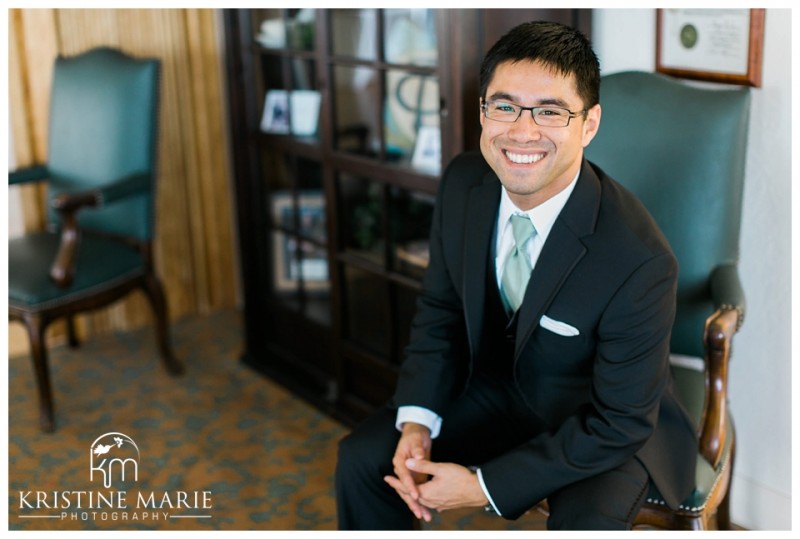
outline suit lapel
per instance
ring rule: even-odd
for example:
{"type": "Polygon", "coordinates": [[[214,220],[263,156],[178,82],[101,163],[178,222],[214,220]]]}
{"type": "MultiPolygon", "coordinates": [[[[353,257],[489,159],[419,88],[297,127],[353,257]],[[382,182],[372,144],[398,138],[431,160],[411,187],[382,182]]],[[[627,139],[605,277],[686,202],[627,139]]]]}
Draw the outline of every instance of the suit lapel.
{"type": "Polygon", "coordinates": [[[464,234],[464,251],[463,284],[462,296],[464,300],[465,315],[470,348],[474,358],[478,352],[478,345],[482,330],[486,292],[486,274],[489,256],[491,251],[500,199],[500,184],[495,175],[490,172],[484,177],[484,181],[471,189],[467,203],[466,213],[468,221],[464,234]]]}
{"type": "Polygon", "coordinates": [[[518,358],[526,343],[537,326],[540,319],[574,268],[587,251],[581,238],[594,232],[600,201],[600,186],[598,177],[585,159],[580,176],[574,189],[556,221],[546,241],[532,274],[521,306],[518,313],[517,337],[515,348],[515,360],[518,358]]]}

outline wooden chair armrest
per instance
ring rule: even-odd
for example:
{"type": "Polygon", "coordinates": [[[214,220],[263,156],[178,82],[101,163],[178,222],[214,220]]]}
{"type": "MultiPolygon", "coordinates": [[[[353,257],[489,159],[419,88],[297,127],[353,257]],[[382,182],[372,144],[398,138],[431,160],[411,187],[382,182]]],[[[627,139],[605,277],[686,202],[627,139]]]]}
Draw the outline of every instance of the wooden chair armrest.
{"type": "Polygon", "coordinates": [[[50,277],[60,288],[65,288],[72,284],[74,277],[75,267],[80,239],[80,231],[77,216],[79,210],[84,207],[95,207],[101,205],[102,197],[97,191],[88,191],[79,193],[64,193],[55,197],[52,202],[52,207],[59,213],[61,221],[61,237],[58,251],[50,270],[50,277]]]}
{"type": "Polygon", "coordinates": [[[701,419],[700,444],[700,452],[711,465],[716,468],[720,461],[727,436],[731,427],[728,423],[727,409],[728,364],[730,356],[732,339],[740,324],[740,310],[729,306],[718,309],[706,321],[704,338],[706,369],[704,413],[701,419]]]}
{"type": "Polygon", "coordinates": [[[136,173],[119,179],[108,185],[88,191],[68,193],[62,193],[54,197],[50,205],[59,213],[61,220],[61,237],[59,249],[50,271],[50,277],[59,287],[66,288],[73,282],[80,237],[80,231],[78,225],[77,214],[80,209],[86,207],[100,207],[134,194],[147,191],[151,186],[152,177],[145,173],[136,173]]]}

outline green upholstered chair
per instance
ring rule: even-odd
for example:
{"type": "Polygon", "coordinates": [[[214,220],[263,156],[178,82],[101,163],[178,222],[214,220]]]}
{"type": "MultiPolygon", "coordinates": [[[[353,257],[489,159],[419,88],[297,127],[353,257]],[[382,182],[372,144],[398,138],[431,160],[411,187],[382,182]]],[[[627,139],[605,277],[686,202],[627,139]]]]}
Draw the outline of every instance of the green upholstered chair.
{"type": "Polygon", "coordinates": [[[734,429],[727,403],[727,380],[732,338],[743,322],[745,301],[737,270],[750,95],[747,88],[711,88],[692,85],[658,74],[638,72],[624,72],[603,77],[601,88],[602,119],[598,134],[587,149],[585,156],[638,195],[662,228],[679,262],[677,310],[671,341],[672,365],[678,391],[697,424],[699,439],[696,490],[677,512],[669,510],[653,488],[636,524],[659,528],[704,529],[717,525],[720,529],[730,529],[729,495],[735,445],[734,429]]]}
{"type": "Polygon", "coordinates": [[[111,48],[97,48],[73,57],[56,58],[49,115],[48,163],[9,173],[9,184],[47,180],[48,230],[31,233],[9,241],[9,319],[22,321],[27,328],[39,393],[41,426],[44,431],[55,430],[54,409],[44,330],[54,319],[66,317],[70,344],[77,347],[73,316],[80,312],[100,308],[139,288],[144,291],[155,312],[158,344],[168,372],[180,374],[184,367],[173,355],[169,343],[167,310],[163,289],[153,270],[152,247],[156,169],[157,125],[159,99],[159,61],[155,59],[135,59],[111,48]]]}

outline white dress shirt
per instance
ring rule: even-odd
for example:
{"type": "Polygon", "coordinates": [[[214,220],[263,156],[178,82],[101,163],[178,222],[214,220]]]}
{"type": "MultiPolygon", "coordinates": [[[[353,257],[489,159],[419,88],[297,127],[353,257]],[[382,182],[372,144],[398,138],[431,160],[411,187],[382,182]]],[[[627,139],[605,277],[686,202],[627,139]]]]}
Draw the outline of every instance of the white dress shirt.
{"type": "MultiPolygon", "coordinates": [[[[510,199],[505,187],[501,187],[501,198],[496,226],[495,265],[497,282],[499,287],[505,262],[514,247],[514,240],[510,220],[511,214],[523,214],[528,215],[537,232],[532,241],[527,242],[527,253],[531,261],[531,267],[534,268],[547,238],[557,218],[575,187],[579,172],[568,186],[560,192],[543,203],[527,211],[519,210],[510,199]]],[[[396,428],[401,431],[403,423],[412,422],[426,426],[431,432],[431,438],[435,439],[441,432],[442,418],[429,409],[416,406],[402,406],[397,409],[396,428]]],[[[479,467],[476,471],[479,482],[493,509],[500,514],[484,483],[479,467]]]]}

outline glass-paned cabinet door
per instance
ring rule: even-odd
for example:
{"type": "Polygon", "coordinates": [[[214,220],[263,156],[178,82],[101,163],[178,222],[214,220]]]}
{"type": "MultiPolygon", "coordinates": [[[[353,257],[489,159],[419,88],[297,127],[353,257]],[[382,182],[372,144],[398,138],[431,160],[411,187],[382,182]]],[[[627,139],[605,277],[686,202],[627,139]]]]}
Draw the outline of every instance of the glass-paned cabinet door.
{"type": "Polygon", "coordinates": [[[322,167],[320,162],[272,149],[264,148],[261,153],[265,192],[267,197],[266,206],[269,210],[273,227],[296,234],[323,245],[327,243],[325,200],[322,182],[322,167]]]}
{"type": "Polygon", "coordinates": [[[331,10],[329,19],[330,45],[332,52],[330,69],[334,99],[334,149],[410,168],[421,173],[437,175],[441,167],[441,132],[440,121],[442,102],[439,81],[439,61],[436,11],[427,9],[353,9],[347,10],[331,10]]]}
{"type": "Polygon", "coordinates": [[[330,282],[326,249],[318,244],[276,229],[271,235],[272,239],[271,244],[272,276],[271,297],[282,307],[302,314],[308,319],[315,320],[319,325],[331,326],[330,282]]]}
{"type": "Polygon", "coordinates": [[[324,246],[327,242],[326,213],[322,166],[319,161],[297,157],[295,161],[295,177],[297,189],[296,197],[296,205],[298,209],[298,228],[300,235],[314,242],[324,246]]]}
{"type": "Polygon", "coordinates": [[[325,326],[331,326],[331,299],[330,288],[331,284],[327,253],[327,249],[318,243],[300,240],[300,264],[299,271],[303,289],[303,312],[307,318],[314,320],[319,324],[325,326]]]}
{"type": "Polygon", "coordinates": [[[316,11],[312,9],[253,9],[252,21],[254,42],[261,46],[259,84],[263,100],[260,128],[265,133],[314,138],[318,135],[321,98],[317,76],[317,66],[313,53],[316,41],[316,11]]]}
{"type": "Polygon", "coordinates": [[[272,234],[270,258],[272,262],[272,295],[285,307],[298,311],[324,325],[330,325],[330,278],[328,264],[326,211],[321,162],[273,149],[265,149],[261,151],[264,170],[266,203],[270,216],[272,234]]]}
{"type": "Polygon", "coordinates": [[[280,305],[293,311],[300,311],[302,307],[301,298],[301,284],[299,266],[298,242],[296,236],[275,229],[270,235],[271,239],[271,258],[272,264],[271,273],[272,277],[271,288],[271,296],[280,305]]]}
{"type": "Polygon", "coordinates": [[[441,160],[440,101],[439,83],[435,73],[415,72],[397,69],[388,69],[385,75],[385,89],[386,93],[383,103],[384,133],[387,161],[404,161],[413,167],[432,174],[438,174],[441,160]]]}
{"type": "Polygon", "coordinates": [[[341,248],[345,251],[378,266],[383,266],[385,241],[384,228],[384,185],[343,172],[338,174],[337,182],[339,219],[341,248]]]}
{"type": "Polygon", "coordinates": [[[436,196],[428,194],[392,187],[390,191],[389,202],[391,245],[390,251],[392,258],[390,265],[391,269],[399,273],[417,280],[421,280],[427,268],[429,259],[429,236],[436,196]]]}
{"type": "MultiPolygon", "coordinates": [[[[302,313],[306,318],[314,320],[321,325],[331,326],[330,280],[327,251],[325,246],[297,235],[276,229],[272,234],[272,279],[271,296],[285,308],[302,313]]],[[[301,205],[300,209],[302,214],[304,208],[301,205]]]]}
{"type": "Polygon", "coordinates": [[[315,50],[316,40],[316,10],[312,8],[302,8],[298,9],[286,9],[286,41],[289,48],[311,51],[315,50]]]}
{"type": "Polygon", "coordinates": [[[377,97],[377,91],[380,75],[377,69],[363,66],[335,66],[332,73],[335,99],[334,116],[334,143],[336,149],[350,153],[371,157],[378,157],[380,149],[380,124],[379,117],[380,103],[377,97]]]}
{"type": "Polygon", "coordinates": [[[330,13],[331,27],[331,48],[334,56],[348,57],[363,60],[377,60],[377,40],[378,24],[377,11],[373,9],[332,9],[330,13]]]}
{"type": "Polygon", "coordinates": [[[251,17],[253,29],[254,40],[264,48],[273,49],[282,49],[287,48],[310,51],[314,50],[316,41],[315,30],[315,23],[316,11],[310,8],[305,9],[253,9],[251,17]]]}
{"type": "Polygon", "coordinates": [[[384,28],[383,47],[386,62],[393,64],[408,64],[432,67],[436,67],[438,63],[438,53],[436,27],[436,15],[434,11],[429,9],[386,9],[382,11],[384,19],[383,24],[384,28]]]}
{"type": "Polygon", "coordinates": [[[383,39],[384,61],[392,66],[421,66],[417,71],[393,67],[386,70],[383,102],[384,134],[387,160],[405,162],[415,168],[438,175],[441,160],[440,101],[440,92],[436,68],[438,64],[438,55],[435,11],[427,9],[388,9],[382,11],[384,32],[383,39]]]}
{"type": "Polygon", "coordinates": [[[260,155],[262,170],[263,192],[266,196],[265,205],[270,214],[272,226],[291,232],[296,232],[295,220],[293,216],[292,192],[295,184],[295,168],[293,159],[287,154],[262,145],[260,155]]]}

